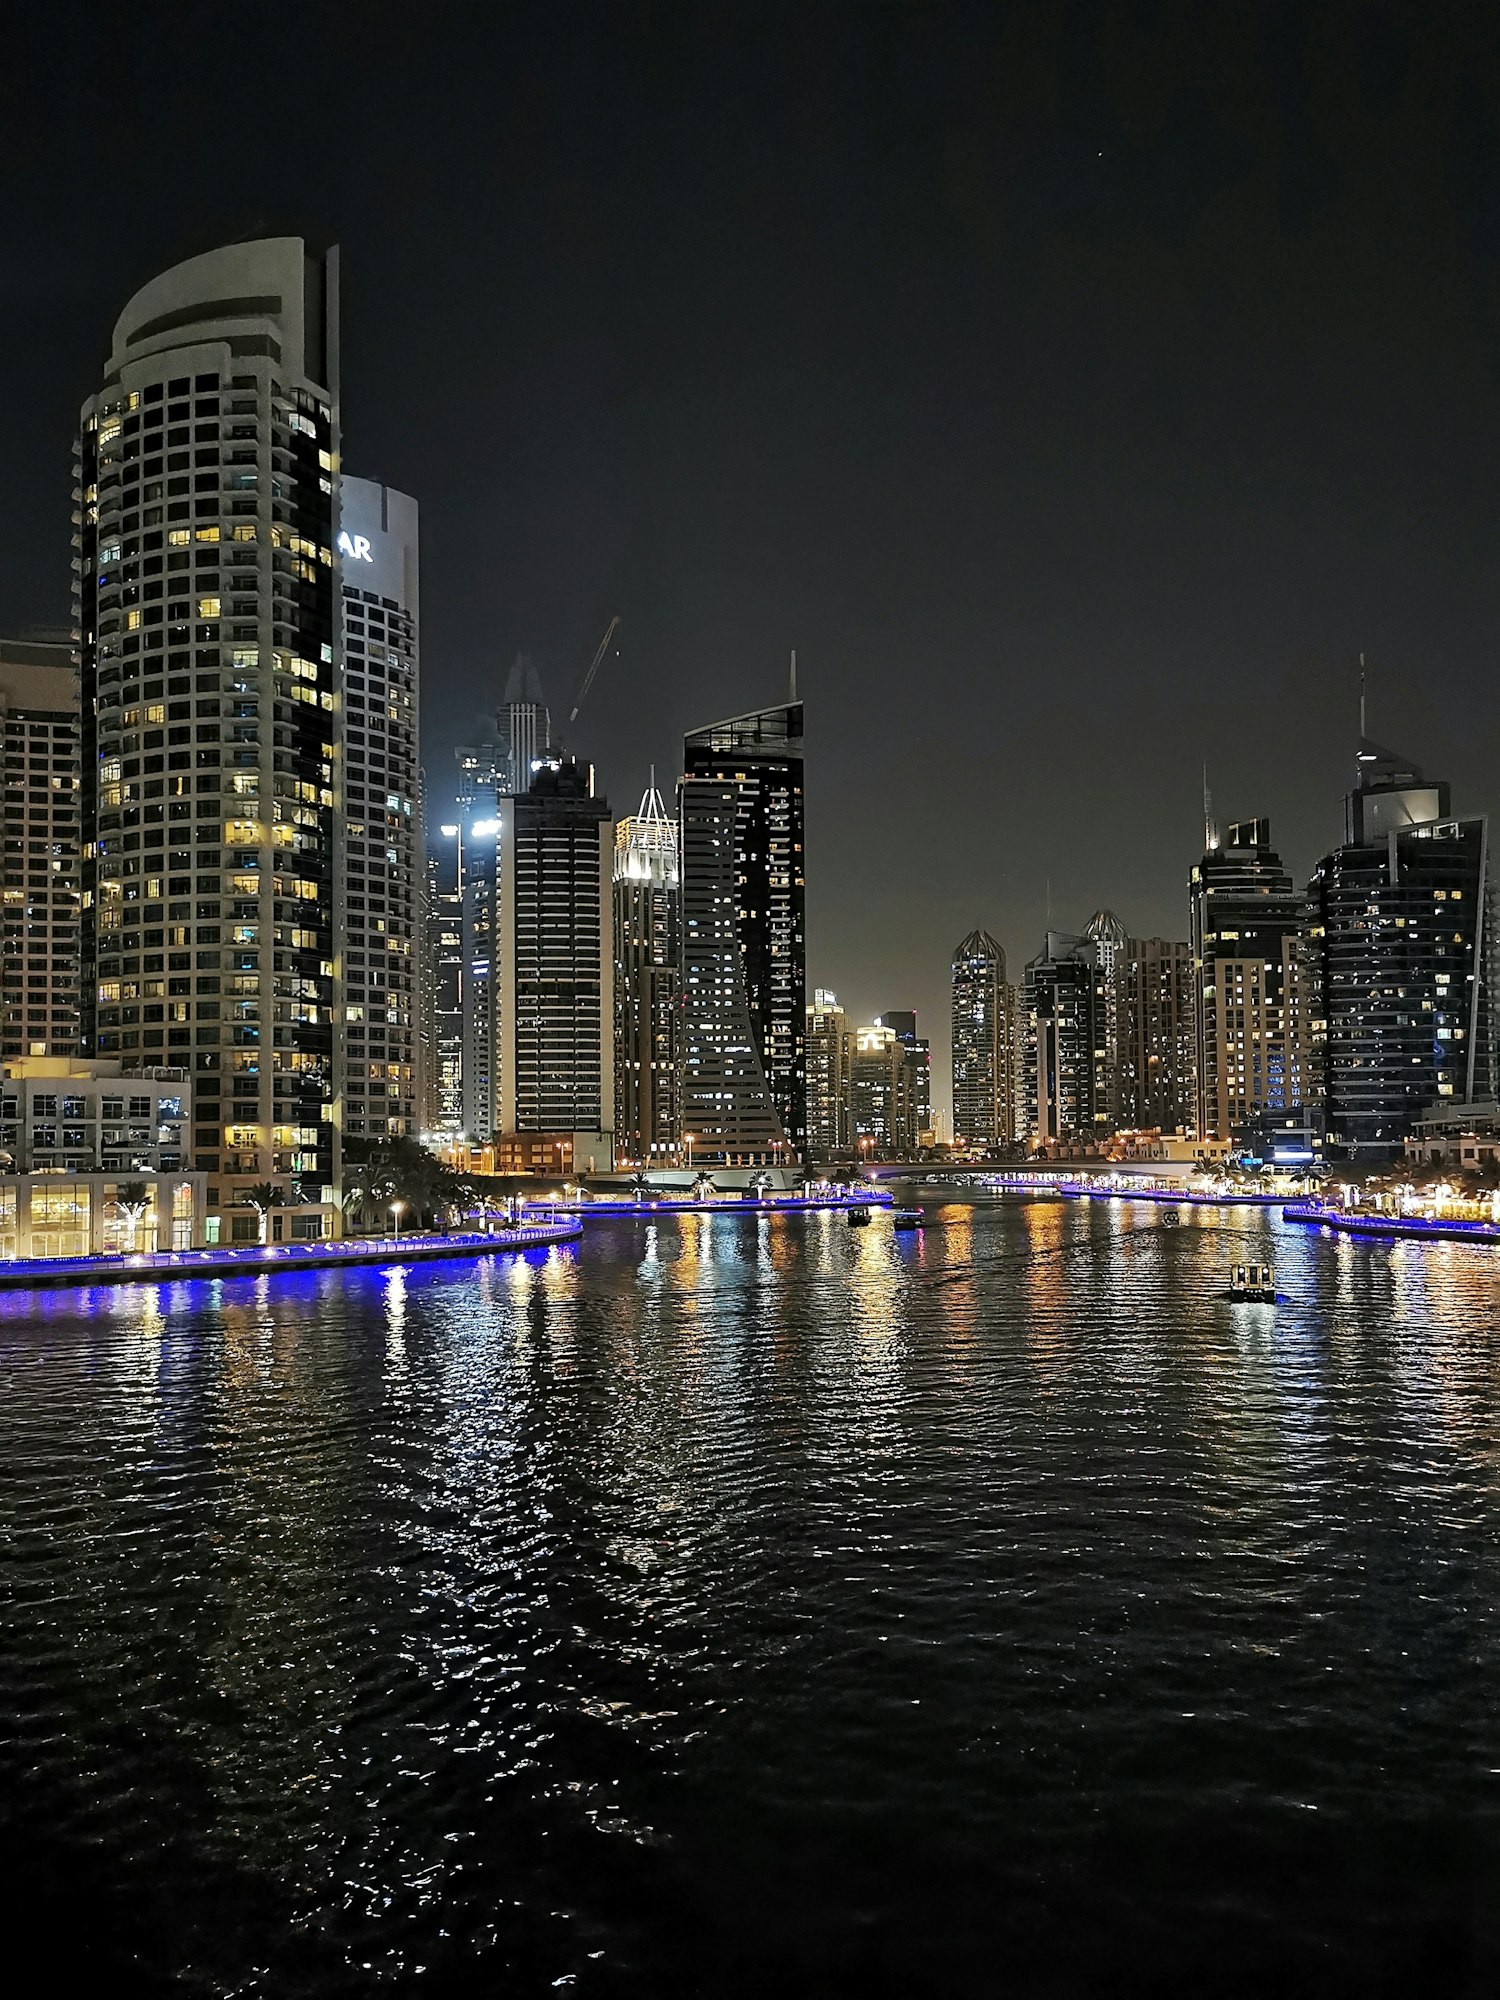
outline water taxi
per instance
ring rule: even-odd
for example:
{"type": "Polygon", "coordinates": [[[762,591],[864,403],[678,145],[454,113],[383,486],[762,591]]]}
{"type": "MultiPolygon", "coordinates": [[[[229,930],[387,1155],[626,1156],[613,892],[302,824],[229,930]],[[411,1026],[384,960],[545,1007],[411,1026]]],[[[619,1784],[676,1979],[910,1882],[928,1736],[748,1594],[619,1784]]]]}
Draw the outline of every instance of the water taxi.
{"type": "Polygon", "coordinates": [[[921,1227],[925,1220],[924,1210],[918,1208],[899,1208],[892,1211],[892,1224],[895,1229],[912,1229],[921,1227]]]}
{"type": "Polygon", "coordinates": [[[1232,1301],[1276,1304],[1278,1300],[1274,1267],[1268,1264],[1252,1263],[1235,1263],[1232,1267],[1227,1297],[1232,1301]]]}
{"type": "Polygon", "coordinates": [[[857,1227],[866,1226],[870,1223],[871,1215],[869,1207],[865,1205],[856,1205],[849,1208],[847,1212],[847,1220],[850,1227],[857,1227]]]}

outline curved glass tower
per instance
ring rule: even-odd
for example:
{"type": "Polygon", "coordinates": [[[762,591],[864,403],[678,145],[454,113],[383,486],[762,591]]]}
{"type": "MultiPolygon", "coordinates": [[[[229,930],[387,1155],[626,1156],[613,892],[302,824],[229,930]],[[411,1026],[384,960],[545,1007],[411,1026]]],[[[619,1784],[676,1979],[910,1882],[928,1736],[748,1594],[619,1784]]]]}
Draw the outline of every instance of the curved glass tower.
{"type": "Polygon", "coordinates": [[[186,261],[143,286],[120,314],[100,390],[83,405],[77,456],[77,606],[83,707],[83,1028],[86,1048],[133,1066],[180,1063],[193,1072],[193,1167],[210,1174],[209,1206],[226,1214],[223,1236],[255,1236],[259,1220],[242,1198],[256,1183],[274,1182],[284,1197],[272,1234],[329,1234],[338,1168],[333,1076],[335,854],[341,634],[337,541],[338,405],[336,253],[312,258],[299,238],[280,238],[226,246],[186,261]]]}
{"type": "Polygon", "coordinates": [[[805,1055],[805,886],[803,844],[803,705],[793,701],[709,725],[686,736],[680,789],[682,897],[682,1114],[685,1145],[694,1164],[733,1166],[793,1166],[805,1153],[807,1121],[805,1055]]]}

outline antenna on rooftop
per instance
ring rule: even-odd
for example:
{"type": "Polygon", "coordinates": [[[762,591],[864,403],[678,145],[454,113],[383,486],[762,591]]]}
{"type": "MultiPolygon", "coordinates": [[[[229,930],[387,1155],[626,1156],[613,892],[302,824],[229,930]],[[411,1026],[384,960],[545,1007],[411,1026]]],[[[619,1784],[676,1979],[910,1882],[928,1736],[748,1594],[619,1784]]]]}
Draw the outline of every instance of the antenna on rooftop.
{"type": "Polygon", "coordinates": [[[796,651],[792,648],[790,656],[789,685],[789,702],[794,703],[798,700],[797,687],[796,651]]]}
{"type": "Polygon", "coordinates": [[[1360,683],[1359,728],[1361,743],[1367,735],[1366,723],[1366,668],[1365,653],[1360,651],[1360,683]]]}
{"type": "Polygon", "coordinates": [[[1203,815],[1205,851],[1211,851],[1217,846],[1217,835],[1212,815],[1212,802],[1208,779],[1206,761],[1203,768],[1203,815]]]}

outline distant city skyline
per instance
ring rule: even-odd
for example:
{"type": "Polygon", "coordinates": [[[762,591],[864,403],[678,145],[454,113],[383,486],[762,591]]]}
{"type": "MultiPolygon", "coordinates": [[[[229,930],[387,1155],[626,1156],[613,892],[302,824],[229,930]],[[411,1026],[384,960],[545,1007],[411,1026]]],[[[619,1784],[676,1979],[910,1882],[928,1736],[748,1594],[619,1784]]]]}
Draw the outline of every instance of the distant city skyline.
{"type": "Polygon", "coordinates": [[[239,65],[145,0],[110,51],[108,93],[80,120],[76,88],[102,58],[80,10],[33,11],[8,24],[6,123],[11,158],[48,162],[0,219],[0,357],[13,384],[1,505],[0,633],[68,618],[66,441],[119,301],[184,256],[240,234],[298,230],[342,248],[346,454],[422,507],[426,769],[435,778],[524,651],[562,719],[610,616],[623,622],[570,743],[616,802],[638,799],[654,762],[664,789],[684,731],[774,699],[795,646],[818,773],[807,802],[809,979],[836,989],[854,1019],[914,1006],[946,1083],[947,964],[955,940],[981,926],[1022,966],[1051,926],[1078,932],[1103,904],[1136,936],[1182,936],[1185,867],[1196,851],[1203,763],[1222,821],[1269,817],[1295,880],[1333,846],[1356,743],[1358,653],[1369,656],[1369,731],[1445,773],[1469,813],[1492,809],[1500,739],[1494,680],[1494,440],[1500,421],[1490,308],[1497,247],[1482,192],[1500,177],[1497,128],[1452,90],[1457,38],[1365,9],[1354,50],[1294,9],[1269,34],[1251,9],[1150,24],[1125,10],[857,9],[837,33],[700,13],[690,34],[601,10],[585,35],[519,8],[467,16],[460,47],[373,35],[352,54],[343,16],[299,20],[293,88],[267,89],[253,34],[239,65]],[[256,172],[242,188],[181,166],[253,130],[256,172]],[[317,118],[336,122],[338,147],[307,147],[317,118]]]}

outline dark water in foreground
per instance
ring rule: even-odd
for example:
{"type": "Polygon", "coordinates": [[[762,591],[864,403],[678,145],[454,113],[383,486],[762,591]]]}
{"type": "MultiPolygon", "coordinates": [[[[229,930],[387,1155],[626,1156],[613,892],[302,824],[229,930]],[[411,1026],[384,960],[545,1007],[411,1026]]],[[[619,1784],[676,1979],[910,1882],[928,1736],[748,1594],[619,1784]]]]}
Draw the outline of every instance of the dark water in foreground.
{"type": "Polygon", "coordinates": [[[584,1245],[517,1262],[0,1299],[0,1876],[8,1943],[42,1941],[53,1981],[92,1971],[102,1992],[752,1994],[1500,1991],[1500,1261],[1473,1247],[1335,1244],[1240,1210],[1166,1229],[1150,1209],[1049,1205],[942,1215],[918,1240],[821,1217],[600,1224],[584,1245]],[[1217,1300],[1231,1256],[1272,1254],[1291,1302],[1276,1312],[1217,1300]]]}

